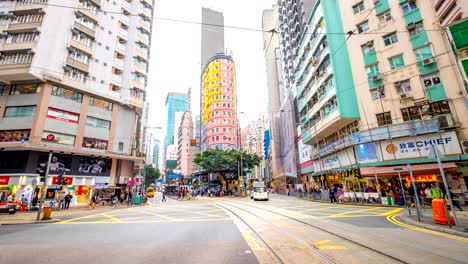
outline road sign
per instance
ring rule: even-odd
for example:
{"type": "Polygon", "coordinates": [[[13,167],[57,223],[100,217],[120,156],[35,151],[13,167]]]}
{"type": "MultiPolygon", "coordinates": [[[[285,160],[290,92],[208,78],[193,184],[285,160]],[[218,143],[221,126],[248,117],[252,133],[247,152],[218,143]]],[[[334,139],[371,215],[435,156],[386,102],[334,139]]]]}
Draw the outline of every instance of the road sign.
{"type": "Polygon", "coordinates": [[[403,171],[403,168],[399,167],[395,168],[394,167],[394,171],[403,171]]]}

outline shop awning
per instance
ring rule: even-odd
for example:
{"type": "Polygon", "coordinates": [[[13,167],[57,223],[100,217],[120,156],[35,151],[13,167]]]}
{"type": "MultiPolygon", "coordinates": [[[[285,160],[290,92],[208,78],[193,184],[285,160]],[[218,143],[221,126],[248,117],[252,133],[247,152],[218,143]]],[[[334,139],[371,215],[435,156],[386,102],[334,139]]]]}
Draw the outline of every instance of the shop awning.
{"type": "MultiPolygon", "coordinates": [[[[361,176],[370,177],[374,177],[375,175],[380,176],[389,176],[396,175],[398,170],[399,170],[402,175],[406,175],[409,174],[408,169],[406,165],[402,165],[398,166],[373,167],[360,168],[361,176]]],[[[415,164],[410,166],[414,174],[435,173],[440,173],[439,168],[437,163],[431,163],[427,164],[415,164]]],[[[457,167],[455,163],[451,162],[447,163],[442,163],[443,170],[456,170],[457,167]]]]}

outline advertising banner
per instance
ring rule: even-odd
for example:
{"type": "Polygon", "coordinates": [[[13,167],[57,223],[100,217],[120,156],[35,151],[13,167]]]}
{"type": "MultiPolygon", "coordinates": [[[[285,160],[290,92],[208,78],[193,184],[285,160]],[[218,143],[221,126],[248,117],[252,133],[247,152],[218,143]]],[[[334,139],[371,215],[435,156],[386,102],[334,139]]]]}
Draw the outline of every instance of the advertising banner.
{"type": "Polygon", "coordinates": [[[82,147],[107,150],[108,145],[108,140],[103,140],[91,138],[85,137],[83,139],[82,147]]]}
{"type": "Polygon", "coordinates": [[[25,142],[29,141],[30,134],[30,130],[3,130],[5,131],[0,131],[0,142],[25,142]]]}
{"type": "Polygon", "coordinates": [[[53,108],[49,108],[48,110],[47,117],[51,119],[59,120],[71,123],[73,123],[77,124],[79,119],[79,115],[71,112],[65,111],[58,109],[53,108]]]}
{"type": "Polygon", "coordinates": [[[316,172],[344,167],[356,164],[356,160],[354,154],[354,152],[352,148],[348,148],[348,149],[341,151],[331,155],[326,156],[318,160],[320,161],[313,164],[316,172]]]}
{"type": "Polygon", "coordinates": [[[74,145],[75,143],[75,136],[71,135],[64,134],[53,132],[47,131],[43,131],[42,138],[42,140],[40,141],[47,142],[60,144],[69,145],[74,145]]]}
{"type": "Polygon", "coordinates": [[[0,185],[8,185],[9,181],[10,176],[9,178],[9,176],[0,176],[0,185]]]}
{"type": "Polygon", "coordinates": [[[458,155],[462,154],[459,142],[455,132],[446,132],[438,134],[433,134],[411,137],[406,137],[383,141],[380,144],[382,151],[384,160],[393,160],[415,158],[424,158],[430,156],[433,151],[431,145],[435,145],[439,152],[445,155],[458,155]]]}

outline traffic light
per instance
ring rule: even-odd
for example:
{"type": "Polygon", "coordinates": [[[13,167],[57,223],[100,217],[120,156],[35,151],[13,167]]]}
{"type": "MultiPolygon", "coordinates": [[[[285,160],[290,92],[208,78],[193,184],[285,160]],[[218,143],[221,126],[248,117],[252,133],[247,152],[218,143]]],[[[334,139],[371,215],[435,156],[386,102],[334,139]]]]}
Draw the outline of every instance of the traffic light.
{"type": "Polygon", "coordinates": [[[46,165],[44,164],[39,164],[38,169],[37,167],[36,173],[39,174],[40,178],[40,182],[44,182],[45,181],[46,165]]]}
{"type": "Polygon", "coordinates": [[[360,169],[359,168],[355,170],[355,177],[359,179],[361,179],[360,169]]]}

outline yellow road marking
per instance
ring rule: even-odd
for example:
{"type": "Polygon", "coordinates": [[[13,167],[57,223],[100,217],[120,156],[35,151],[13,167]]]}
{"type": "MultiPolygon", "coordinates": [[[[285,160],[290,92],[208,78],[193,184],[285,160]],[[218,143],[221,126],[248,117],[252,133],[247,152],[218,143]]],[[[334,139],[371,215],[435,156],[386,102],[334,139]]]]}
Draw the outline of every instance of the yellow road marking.
{"type": "Polygon", "coordinates": [[[466,243],[468,243],[468,239],[463,237],[459,237],[459,236],[442,233],[440,232],[427,229],[421,228],[404,223],[401,222],[396,219],[397,216],[400,216],[398,215],[390,215],[386,217],[387,220],[393,224],[410,229],[417,231],[434,235],[451,239],[460,241],[466,243]]]}
{"type": "Polygon", "coordinates": [[[66,220],[57,223],[55,224],[62,223],[66,223],[78,220],[90,218],[98,216],[102,216],[102,214],[108,214],[118,212],[129,210],[132,208],[123,208],[125,209],[121,209],[110,211],[108,211],[100,213],[93,214],[85,216],[74,218],[66,220]]]}
{"type": "Polygon", "coordinates": [[[196,219],[192,220],[188,219],[177,219],[173,220],[158,220],[150,221],[152,220],[134,221],[123,221],[119,222],[101,221],[78,222],[58,222],[54,224],[69,225],[92,224],[130,224],[151,223],[162,223],[183,222],[193,222],[224,221],[231,221],[234,219],[196,219]]]}
{"type": "Polygon", "coordinates": [[[160,214],[144,211],[138,210],[139,209],[135,209],[131,211],[135,211],[146,214],[156,216],[170,220],[176,220],[176,218],[170,217],[160,214]]]}
{"type": "Polygon", "coordinates": [[[177,211],[186,212],[189,214],[197,214],[206,216],[215,217],[220,217],[224,218],[226,216],[220,216],[216,215],[208,214],[203,213],[189,210],[175,209],[173,210],[177,211]]]}
{"type": "Polygon", "coordinates": [[[339,217],[346,215],[352,214],[354,213],[370,211],[377,210],[381,209],[383,207],[371,207],[373,208],[360,209],[362,210],[349,211],[340,213],[327,216],[326,218],[330,218],[339,217]]]}
{"type": "Polygon", "coordinates": [[[331,242],[331,240],[323,240],[315,242],[312,244],[320,250],[344,250],[348,249],[344,246],[330,245],[324,245],[331,242]]]}
{"type": "Polygon", "coordinates": [[[341,209],[341,208],[334,206],[330,206],[328,207],[314,208],[302,211],[302,212],[315,211],[319,210],[334,209],[341,209]]]}
{"type": "Polygon", "coordinates": [[[247,243],[249,246],[251,250],[266,250],[265,248],[260,246],[255,239],[251,236],[249,232],[243,232],[241,233],[244,239],[247,243]]]}
{"type": "Polygon", "coordinates": [[[108,214],[104,213],[102,215],[106,217],[107,217],[115,222],[121,222],[121,220],[108,214]]]}
{"type": "Polygon", "coordinates": [[[404,209],[402,208],[396,208],[392,210],[384,213],[380,214],[380,216],[387,216],[392,215],[404,209]]]}

